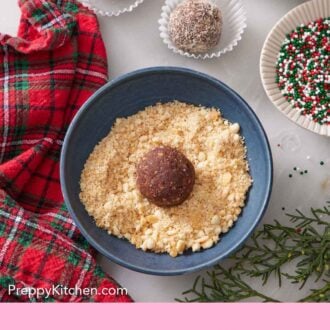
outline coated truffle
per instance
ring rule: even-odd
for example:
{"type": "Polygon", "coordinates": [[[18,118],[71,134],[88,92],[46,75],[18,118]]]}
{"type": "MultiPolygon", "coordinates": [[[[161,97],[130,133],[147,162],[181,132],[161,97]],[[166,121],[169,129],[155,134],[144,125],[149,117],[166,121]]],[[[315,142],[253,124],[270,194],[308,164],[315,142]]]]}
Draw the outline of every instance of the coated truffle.
{"type": "Polygon", "coordinates": [[[169,26],[169,34],[172,41],[178,48],[184,51],[194,53],[203,53],[207,52],[218,44],[222,30],[222,13],[218,7],[207,0],[185,0],[176,7],[170,15],[169,26]]]}
{"type": "Polygon", "coordinates": [[[184,202],[189,196],[193,189],[195,181],[195,171],[192,163],[179,151],[170,147],[165,146],[163,147],[158,147],[150,151],[142,157],[137,166],[137,186],[142,195],[150,201],[158,206],[166,207],[178,205],[184,202]]]}

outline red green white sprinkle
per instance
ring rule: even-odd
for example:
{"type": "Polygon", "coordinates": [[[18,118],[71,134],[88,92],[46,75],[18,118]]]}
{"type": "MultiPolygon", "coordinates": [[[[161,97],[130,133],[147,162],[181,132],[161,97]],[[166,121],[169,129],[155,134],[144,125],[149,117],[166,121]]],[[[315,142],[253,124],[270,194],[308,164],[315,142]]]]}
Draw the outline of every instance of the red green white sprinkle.
{"type": "Polygon", "coordinates": [[[330,25],[330,17],[317,20],[306,25],[301,25],[287,35],[279,53],[276,68],[276,82],[282,93],[290,104],[295,108],[299,110],[300,114],[321,125],[330,125],[330,25]]]}

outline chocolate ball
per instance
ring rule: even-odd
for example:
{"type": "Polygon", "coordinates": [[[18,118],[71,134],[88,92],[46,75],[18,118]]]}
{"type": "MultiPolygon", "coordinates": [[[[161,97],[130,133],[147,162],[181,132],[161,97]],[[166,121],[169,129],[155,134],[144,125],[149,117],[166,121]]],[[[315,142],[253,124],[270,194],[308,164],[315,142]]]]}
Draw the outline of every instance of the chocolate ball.
{"type": "Polygon", "coordinates": [[[197,53],[203,53],[207,52],[217,45],[220,39],[222,28],[222,14],[219,8],[212,3],[206,0],[186,0],[178,5],[173,11],[170,16],[169,23],[169,34],[172,41],[178,48],[186,52],[197,53]]]}
{"type": "Polygon", "coordinates": [[[145,154],[138,164],[137,167],[137,186],[143,196],[158,206],[166,207],[178,205],[184,202],[192,192],[195,181],[195,171],[191,162],[179,151],[170,147],[163,146],[165,147],[158,147],[145,154]]]}

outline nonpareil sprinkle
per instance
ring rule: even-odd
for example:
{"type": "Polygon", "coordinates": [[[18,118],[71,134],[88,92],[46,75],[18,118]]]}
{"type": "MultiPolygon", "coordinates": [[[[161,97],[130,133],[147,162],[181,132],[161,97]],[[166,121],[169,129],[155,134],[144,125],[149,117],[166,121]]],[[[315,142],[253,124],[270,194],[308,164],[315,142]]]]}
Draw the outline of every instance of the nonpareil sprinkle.
{"type": "Polygon", "coordinates": [[[301,112],[300,114],[321,125],[330,125],[330,63],[329,59],[330,55],[330,17],[323,19],[319,19],[306,25],[301,25],[287,35],[281,47],[276,66],[276,82],[282,93],[290,104],[301,112]]]}

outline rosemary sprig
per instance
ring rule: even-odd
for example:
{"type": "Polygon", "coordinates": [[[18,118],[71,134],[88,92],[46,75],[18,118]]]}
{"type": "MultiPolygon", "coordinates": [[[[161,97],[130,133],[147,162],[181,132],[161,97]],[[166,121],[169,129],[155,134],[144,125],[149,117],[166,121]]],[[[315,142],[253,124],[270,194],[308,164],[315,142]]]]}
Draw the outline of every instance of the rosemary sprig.
{"type": "Polygon", "coordinates": [[[293,214],[286,214],[293,226],[286,226],[275,220],[273,224],[266,224],[259,230],[254,233],[249,243],[231,257],[233,264],[230,268],[218,265],[203,278],[198,277],[194,283],[193,288],[183,293],[185,301],[223,301],[228,302],[245,300],[249,298],[258,298],[266,302],[276,300],[259,292],[246,283],[246,278],[252,277],[260,278],[264,286],[272,275],[278,279],[280,288],[284,276],[293,283],[299,283],[301,289],[311,278],[316,282],[323,278],[325,285],[321,289],[311,290],[310,294],[300,301],[330,301],[330,211],[329,204],[323,208],[319,209],[312,208],[309,216],[298,210],[293,214]],[[283,266],[289,263],[295,263],[295,273],[289,274],[282,271],[283,266]]]}
{"type": "Polygon", "coordinates": [[[329,281],[325,281],[326,284],[321,288],[317,290],[311,290],[311,293],[307,296],[300,300],[300,302],[329,302],[330,300],[330,283],[329,281]]]}
{"type": "Polygon", "coordinates": [[[183,300],[177,299],[177,301],[194,302],[213,302],[215,301],[232,302],[244,300],[253,297],[257,297],[266,302],[276,302],[278,301],[255,290],[244,281],[241,279],[240,275],[236,273],[231,269],[227,270],[219,265],[215,266],[213,271],[207,273],[210,282],[206,282],[205,278],[197,277],[194,283],[193,288],[187,291],[183,292],[183,295],[195,295],[195,297],[191,299],[187,297],[183,300]]]}

